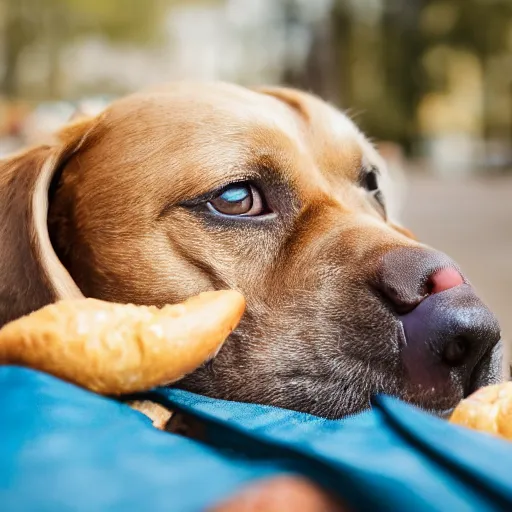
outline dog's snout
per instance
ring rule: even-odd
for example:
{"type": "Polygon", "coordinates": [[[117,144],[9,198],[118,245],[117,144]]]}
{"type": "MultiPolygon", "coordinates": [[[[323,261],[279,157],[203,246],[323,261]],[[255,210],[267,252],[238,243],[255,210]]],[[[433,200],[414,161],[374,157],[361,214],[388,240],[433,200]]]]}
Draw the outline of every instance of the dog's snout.
{"type": "Polygon", "coordinates": [[[430,295],[442,292],[464,284],[464,279],[454,262],[448,257],[442,253],[420,248],[401,248],[387,253],[382,260],[378,272],[378,287],[380,291],[398,314],[404,314],[411,311],[430,295]]]}
{"type": "Polygon", "coordinates": [[[500,329],[496,318],[478,297],[451,259],[442,253],[420,248],[403,248],[389,253],[383,258],[378,275],[379,290],[390,304],[402,325],[404,333],[403,361],[409,377],[418,384],[432,388],[448,385],[455,378],[466,390],[472,384],[474,370],[500,340],[500,329]]]}

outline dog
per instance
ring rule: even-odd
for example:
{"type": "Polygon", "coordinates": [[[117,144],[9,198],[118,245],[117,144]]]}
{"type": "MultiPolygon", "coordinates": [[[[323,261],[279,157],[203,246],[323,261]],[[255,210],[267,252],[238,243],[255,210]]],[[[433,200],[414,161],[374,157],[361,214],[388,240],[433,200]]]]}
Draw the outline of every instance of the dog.
{"type": "Polygon", "coordinates": [[[62,129],[51,143],[34,147],[3,162],[0,167],[0,325],[57,300],[85,296],[111,301],[159,305],[179,302],[200,292],[216,289],[237,289],[247,298],[246,314],[217,357],[178,383],[183,389],[223,399],[264,403],[337,419],[367,408],[374,393],[388,393],[433,412],[447,411],[478,387],[502,381],[502,348],[498,322],[474,291],[466,276],[448,256],[423,245],[393,218],[387,165],[348,116],[311,94],[288,88],[268,87],[250,89],[223,83],[177,83],[145,90],[119,100],[98,115],[77,120],[62,129]]]}

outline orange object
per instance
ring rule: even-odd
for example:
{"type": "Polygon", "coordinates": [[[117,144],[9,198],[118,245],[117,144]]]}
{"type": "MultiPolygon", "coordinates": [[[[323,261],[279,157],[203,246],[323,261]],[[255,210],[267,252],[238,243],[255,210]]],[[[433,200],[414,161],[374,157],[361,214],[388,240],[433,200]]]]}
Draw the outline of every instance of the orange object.
{"type": "Polygon", "coordinates": [[[456,407],[450,419],[451,423],[461,425],[476,430],[488,433],[512,440],[512,382],[505,382],[500,384],[488,386],[480,389],[464,400],[456,407]]]}
{"type": "Polygon", "coordinates": [[[134,393],[176,381],[194,370],[217,353],[225,340],[240,321],[245,308],[245,299],[236,291],[217,291],[203,293],[180,304],[161,308],[118,304],[92,299],[67,300],[50,305],[6,325],[0,331],[0,364],[15,364],[35,368],[99,393],[113,395],[134,393]]]}

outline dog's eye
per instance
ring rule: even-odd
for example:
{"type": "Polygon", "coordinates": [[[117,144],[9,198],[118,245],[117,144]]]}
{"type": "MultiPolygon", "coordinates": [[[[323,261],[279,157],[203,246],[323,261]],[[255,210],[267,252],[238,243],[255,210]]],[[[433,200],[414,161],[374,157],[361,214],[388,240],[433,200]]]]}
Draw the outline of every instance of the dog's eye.
{"type": "Polygon", "coordinates": [[[208,209],[214,213],[232,216],[257,216],[263,214],[265,209],[264,202],[262,195],[253,185],[245,183],[239,183],[225,187],[219,195],[207,203],[208,209]]]}
{"type": "Polygon", "coordinates": [[[384,217],[386,217],[386,211],[384,199],[382,192],[379,188],[378,172],[374,167],[369,169],[362,169],[360,176],[360,186],[370,193],[373,199],[384,217]]]}
{"type": "Polygon", "coordinates": [[[362,184],[364,188],[370,192],[374,192],[378,190],[379,188],[378,179],[377,174],[375,170],[370,170],[366,172],[365,172],[362,180],[362,184]]]}

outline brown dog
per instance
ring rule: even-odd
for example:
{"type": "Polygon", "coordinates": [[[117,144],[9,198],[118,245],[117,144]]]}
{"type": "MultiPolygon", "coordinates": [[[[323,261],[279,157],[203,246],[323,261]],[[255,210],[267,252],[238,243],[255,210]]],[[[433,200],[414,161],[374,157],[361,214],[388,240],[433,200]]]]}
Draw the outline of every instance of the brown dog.
{"type": "Polygon", "coordinates": [[[116,102],[98,117],[81,120],[63,130],[54,144],[35,148],[4,163],[0,168],[0,325],[59,298],[84,295],[113,301],[160,305],[177,302],[208,289],[238,288],[247,298],[247,315],[215,359],[179,383],[184,388],[215,397],[272,404],[335,418],[366,408],[373,393],[385,392],[433,410],[449,409],[476,387],[501,380],[500,330],[496,321],[449,257],[421,245],[388,217],[385,165],[372,146],[346,116],[313,96],[278,87],[255,91],[224,84],[177,84],[147,91],[116,102]]]}

